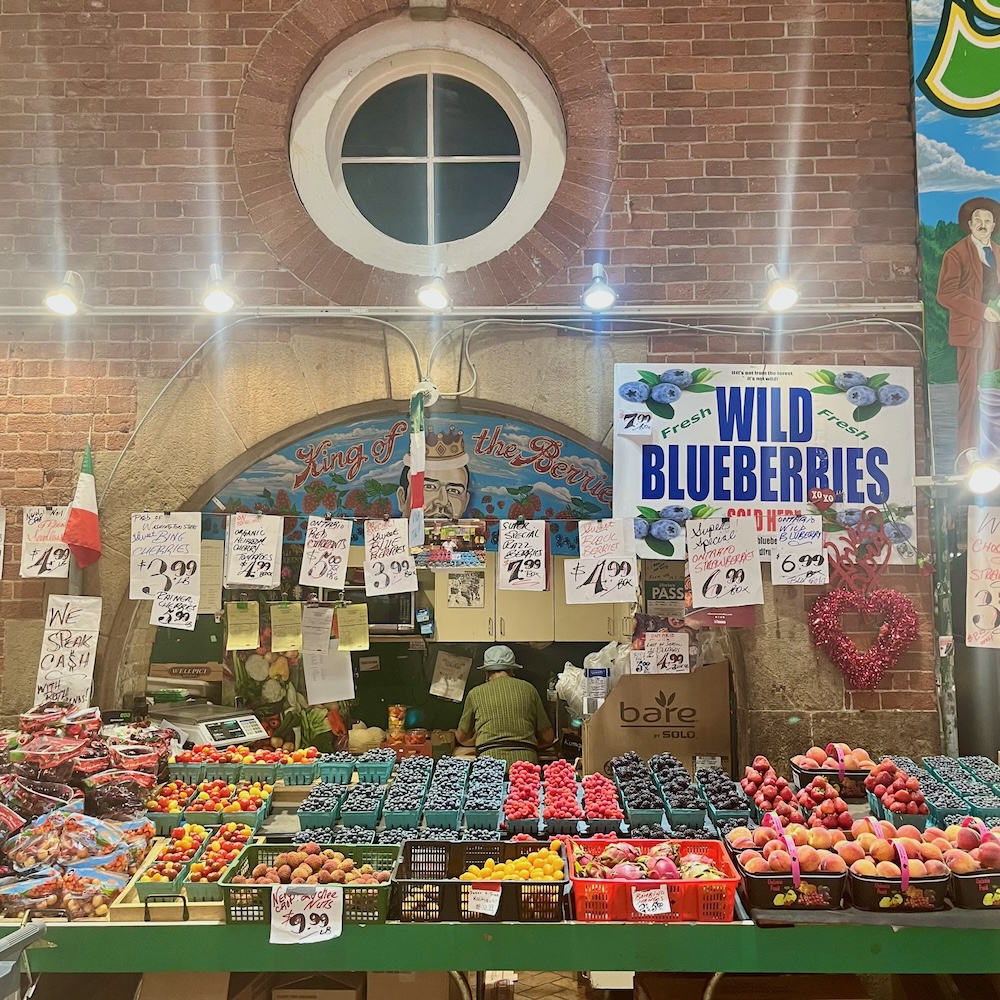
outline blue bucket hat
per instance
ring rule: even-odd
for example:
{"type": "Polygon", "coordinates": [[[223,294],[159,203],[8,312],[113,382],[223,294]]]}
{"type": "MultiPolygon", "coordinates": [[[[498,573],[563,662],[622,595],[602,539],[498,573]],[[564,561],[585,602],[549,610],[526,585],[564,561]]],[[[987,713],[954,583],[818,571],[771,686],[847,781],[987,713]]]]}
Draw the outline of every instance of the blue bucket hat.
{"type": "Polygon", "coordinates": [[[510,647],[503,645],[495,645],[490,647],[485,651],[483,664],[478,669],[489,672],[521,669],[521,665],[516,662],[514,654],[510,647]]]}

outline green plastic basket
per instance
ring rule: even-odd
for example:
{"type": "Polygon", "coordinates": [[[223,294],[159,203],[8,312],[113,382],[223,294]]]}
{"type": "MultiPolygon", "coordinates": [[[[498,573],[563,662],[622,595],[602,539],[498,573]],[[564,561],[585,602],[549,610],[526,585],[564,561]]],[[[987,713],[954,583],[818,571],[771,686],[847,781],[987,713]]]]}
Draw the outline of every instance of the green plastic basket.
{"type": "Polygon", "coordinates": [[[872,815],[881,820],[886,818],[885,810],[880,800],[871,791],[866,791],[866,796],[869,808],[872,815]]]}
{"type": "Polygon", "coordinates": [[[330,828],[336,823],[337,817],[337,810],[330,811],[298,811],[296,813],[299,823],[300,829],[304,830],[309,829],[315,829],[330,828]]]}
{"type": "Polygon", "coordinates": [[[169,763],[167,766],[167,772],[170,779],[173,780],[183,781],[192,785],[196,785],[204,779],[205,771],[205,765],[202,763],[169,763]]]}
{"type": "Polygon", "coordinates": [[[377,762],[365,762],[359,761],[355,764],[358,775],[359,783],[372,784],[372,783],[383,784],[387,782],[395,766],[395,761],[377,762]]]}
{"type": "Polygon", "coordinates": [[[220,882],[194,882],[184,881],[183,888],[188,899],[192,902],[205,902],[223,900],[223,890],[220,882]]]}
{"type": "Polygon", "coordinates": [[[486,830],[494,830],[499,829],[501,810],[499,808],[490,810],[482,810],[466,809],[463,814],[466,827],[469,829],[486,830]]]}
{"type": "Polygon", "coordinates": [[[135,887],[138,899],[144,903],[150,895],[175,895],[179,894],[189,871],[190,861],[182,867],[179,877],[170,882],[136,882],[135,887]]]}
{"type": "MultiPolygon", "coordinates": [[[[272,864],[280,854],[301,849],[301,845],[253,844],[245,848],[218,884],[222,887],[227,923],[265,923],[270,921],[271,885],[233,884],[232,879],[237,876],[248,876],[258,863],[272,864]]],[[[376,885],[344,885],[344,923],[359,924],[384,923],[389,911],[390,881],[376,885]]],[[[354,860],[358,867],[368,863],[378,870],[394,871],[399,857],[399,847],[391,845],[332,845],[335,850],[354,860]]]]}
{"type": "MultiPolygon", "coordinates": [[[[172,830],[186,822],[185,812],[165,813],[147,812],[146,817],[154,824],[156,835],[161,837],[168,836],[172,830]]],[[[207,813],[201,812],[196,819],[190,820],[207,827],[207,823],[201,821],[201,817],[205,817],[207,813]]]]}
{"type": "Polygon", "coordinates": [[[351,783],[356,765],[352,762],[320,762],[318,765],[320,780],[327,783],[347,785],[351,783]]]}
{"type": "Polygon", "coordinates": [[[273,784],[276,779],[277,764],[243,764],[241,775],[242,780],[252,781],[260,781],[264,783],[273,784]]]}
{"type": "Polygon", "coordinates": [[[243,766],[241,763],[206,763],[204,766],[204,776],[203,780],[223,780],[229,783],[234,783],[240,780],[243,766]]]}
{"type": "Polygon", "coordinates": [[[421,814],[422,802],[421,806],[412,810],[383,810],[382,816],[386,829],[407,829],[419,827],[421,814]]]}
{"type": "Polygon", "coordinates": [[[268,814],[271,802],[270,797],[256,812],[208,812],[200,810],[186,810],[184,814],[184,821],[198,823],[204,826],[233,822],[247,825],[256,830],[261,825],[268,814]]]}
{"type": "Polygon", "coordinates": [[[673,828],[680,825],[696,829],[703,827],[706,815],[706,809],[695,809],[673,808],[668,801],[665,810],[669,825],[673,828]]]}
{"type": "Polygon", "coordinates": [[[315,763],[292,763],[279,765],[277,775],[283,780],[286,785],[307,785],[316,780],[319,765],[315,763]]]}
{"type": "Polygon", "coordinates": [[[369,810],[353,810],[345,809],[346,797],[341,806],[341,818],[345,827],[358,826],[368,829],[376,829],[381,814],[386,794],[384,787],[375,809],[369,810]]]}
{"type": "Polygon", "coordinates": [[[447,810],[423,809],[423,816],[428,827],[457,830],[460,826],[464,800],[464,790],[458,808],[454,810],[447,810]]]}

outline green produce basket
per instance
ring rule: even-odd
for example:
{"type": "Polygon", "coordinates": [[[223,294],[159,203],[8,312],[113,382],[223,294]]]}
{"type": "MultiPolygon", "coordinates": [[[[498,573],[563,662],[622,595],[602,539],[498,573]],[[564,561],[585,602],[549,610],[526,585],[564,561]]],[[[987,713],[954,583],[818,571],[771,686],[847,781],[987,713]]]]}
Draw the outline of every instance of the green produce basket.
{"type": "Polygon", "coordinates": [[[364,762],[358,761],[355,765],[358,775],[359,783],[370,784],[383,784],[387,782],[395,766],[395,761],[377,762],[364,762]]]}
{"type": "Polygon", "coordinates": [[[184,822],[199,823],[204,826],[233,822],[247,825],[255,830],[259,828],[268,814],[271,801],[270,797],[256,812],[228,812],[230,813],[198,810],[186,810],[184,814],[184,822]]]}
{"type": "Polygon", "coordinates": [[[294,763],[278,765],[277,776],[283,780],[286,785],[307,785],[315,781],[318,774],[319,764],[315,763],[294,763]]]}
{"type": "Polygon", "coordinates": [[[304,830],[309,829],[313,829],[332,828],[336,822],[338,810],[326,811],[304,811],[298,810],[296,814],[299,822],[300,829],[304,830]]]}
{"type": "Polygon", "coordinates": [[[168,777],[171,780],[183,781],[192,785],[196,785],[204,779],[205,767],[204,763],[168,763],[167,768],[168,777]]]}
{"type": "Polygon", "coordinates": [[[382,816],[386,829],[414,829],[419,827],[422,804],[422,800],[420,806],[412,810],[383,810],[382,816]]]}
{"type": "Polygon", "coordinates": [[[215,780],[223,780],[229,783],[234,783],[240,780],[243,766],[241,763],[206,763],[204,766],[204,780],[214,781],[215,780]]]}
{"type": "Polygon", "coordinates": [[[618,819],[586,818],[584,820],[587,826],[589,835],[611,833],[620,834],[623,821],[618,819]]]}
{"type": "Polygon", "coordinates": [[[884,807],[879,799],[871,791],[866,791],[866,795],[869,808],[872,815],[879,819],[886,819],[886,815],[884,807]]]}
{"type": "Polygon", "coordinates": [[[192,902],[201,902],[218,901],[223,899],[223,892],[220,879],[220,882],[196,882],[184,881],[183,888],[188,900],[192,902]]]}
{"type": "Polygon", "coordinates": [[[464,796],[464,791],[459,806],[456,810],[445,810],[423,809],[423,816],[428,827],[441,828],[455,830],[459,829],[463,810],[464,796]]]}
{"type": "Polygon", "coordinates": [[[681,825],[696,829],[703,827],[706,815],[706,809],[672,808],[668,800],[666,804],[666,813],[669,825],[673,827],[681,825]]]}
{"type": "MultiPolygon", "coordinates": [[[[186,822],[184,812],[165,813],[147,812],[146,817],[154,824],[156,835],[160,837],[168,836],[172,830],[186,822]]],[[[208,826],[198,818],[190,821],[199,823],[203,826],[208,826]]],[[[205,817],[206,813],[200,812],[198,817],[205,817]]]]}
{"type": "Polygon", "coordinates": [[[658,810],[654,809],[632,809],[626,806],[624,810],[629,827],[658,825],[662,824],[664,817],[664,811],[662,808],[658,810]]]}
{"type": "Polygon", "coordinates": [[[320,779],[326,783],[347,785],[351,783],[356,765],[352,762],[319,762],[318,766],[320,779]]]}
{"type": "Polygon", "coordinates": [[[974,797],[966,797],[970,814],[980,819],[985,819],[996,815],[1000,812],[1000,808],[995,805],[979,805],[974,797]]]}
{"type": "MultiPolygon", "coordinates": [[[[279,854],[299,850],[302,845],[252,844],[245,848],[218,884],[222,887],[227,923],[266,923],[270,921],[271,885],[233,884],[232,879],[237,876],[247,877],[259,863],[272,864],[279,854]]],[[[356,924],[385,923],[389,907],[390,881],[376,885],[344,885],[344,923],[356,924]]],[[[354,860],[358,867],[368,863],[377,870],[391,870],[394,878],[400,847],[392,845],[333,845],[333,849],[354,860]]]]}
{"type": "Polygon", "coordinates": [[[177,878],[170,882],[135,882],[135,888],[138,899],[144,903],[150,895],[175,895],[179,894],[189,871],[190,861],[183,866],[177,878]]]}
{"type": "Polygon", "coordinates": [[[468,829],[489,830],[499,829],[501,810],[499,808],[482,810],[466,809],[463,814],[465,824],[468,829]]]}
{"type": "Polygon", "coordinates": [[[241,778],[251,782],[256,781],[260,781],[264,783],[273,784],[276,779],[278,764],[244,764],[242,767],[241,778]]]}
{"type": "Polygon", "coordinates": [[[341,804],[341,816],[344,826],[358,826],[370,829],[376,829],[381,814],[386,792],[384,787],[375,810],[347,810],[341,804]]]}

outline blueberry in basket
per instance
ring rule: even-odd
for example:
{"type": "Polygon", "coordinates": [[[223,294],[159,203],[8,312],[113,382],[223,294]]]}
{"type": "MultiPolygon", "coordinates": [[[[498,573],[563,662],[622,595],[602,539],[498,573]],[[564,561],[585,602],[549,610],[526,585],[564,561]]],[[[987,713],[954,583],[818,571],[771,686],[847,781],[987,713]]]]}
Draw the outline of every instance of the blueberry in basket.
{"type": "Polygon", "coordinates": [[[339,801],[346,791],[346,786],[327,783],[323,783],[312,788],[298,808],[298,812],[329,812],[335,809],[339,801]]]}
{"type": "Polygon", "coordinates": [[[429,767],[415,766],[410,762],[428,759],[413,757],[404,759],[397,769],[395,777],[389,789],[385,803],[385,809],[391,811],[417,810],[420,806],[426,785],[429,767]]]}
{"type": "Polygon", "coordinates": [[[356,760],[355,755],[347,751],[332,752],[322,753],[316,758],[318,762],[325,763],[352,763],[356,760]]]}
{"type": "Polygon", "coordinates": [[[357,758],[357,762],[370,763],[385,763],[396,760],[396,754],[394,750],[387,748],[372,748],[357,758]]]}
{"type": "Polygon", "coordinates": [[[365,812],[376,810],[385,791],[384,786],[369,784],[359,784],[354,786],[343,803],[342,810],[346,812],[354,811],[365,812]]]}

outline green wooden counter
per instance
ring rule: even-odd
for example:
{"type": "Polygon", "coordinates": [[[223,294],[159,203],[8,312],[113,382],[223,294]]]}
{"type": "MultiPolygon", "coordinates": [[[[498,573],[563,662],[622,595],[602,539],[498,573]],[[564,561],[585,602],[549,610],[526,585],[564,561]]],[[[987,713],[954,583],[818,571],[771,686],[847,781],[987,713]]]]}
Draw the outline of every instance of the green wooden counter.
{"type": "MultiPolygon", "coordinates": [[[[267,971],[397,971],[474,969],[731,972],[977,973],[1000,973],[1000,928],[985,930],[876,926],[807,926],[759,928],[751,924],[685,924],[670,926],[610,924],[396,924],[346,927],[338,940],[299,947],[269,945],[267,925],[78,923],[49,924],[46,943],[27,952],[33,972],[267,971]]],[[[0,928],[0,937],[16,929],[10,925],[0,928]]]]}

